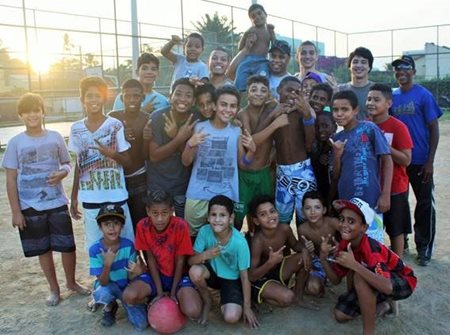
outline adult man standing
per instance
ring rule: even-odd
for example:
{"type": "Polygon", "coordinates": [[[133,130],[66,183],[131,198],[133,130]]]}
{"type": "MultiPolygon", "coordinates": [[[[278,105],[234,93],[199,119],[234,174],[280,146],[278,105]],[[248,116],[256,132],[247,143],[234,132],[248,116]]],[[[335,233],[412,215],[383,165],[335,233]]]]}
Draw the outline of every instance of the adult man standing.
{"type": "Polygon", "coordinates": [[[366,104],[369,89],[374,83],[369,80],[369,74],[372,69],[374,59],[370,50],[363,47],[359,47],[349,54],[347,65],[350,71],[351,78],[350,82],[338,85],[339,91],[350,90],[356,94],[358,101],[359,112],[357,116],[357,120],[367,120],[368,114],[366,104]]]}
{"type": "Polygon", "coordinates": [[[417,201],[414,214],[415,221],[414,225],[415,241],[417,253],[417,263],[421,266],[427,266],[431,260],[436,229],[436,214],[434,197],[433,164],[439,140],[439,131],[438,118],[443,114],[431,93],[420,85],[414,83],[413,78],[416,72],[414,59],[410,56],[405,55],[392,62],[396,79],[399,85],[393,92],[393,104],[391,110],[393,115],[407,125],[413,141],[412,157],[411,164],[406,170],[417,201]]]}

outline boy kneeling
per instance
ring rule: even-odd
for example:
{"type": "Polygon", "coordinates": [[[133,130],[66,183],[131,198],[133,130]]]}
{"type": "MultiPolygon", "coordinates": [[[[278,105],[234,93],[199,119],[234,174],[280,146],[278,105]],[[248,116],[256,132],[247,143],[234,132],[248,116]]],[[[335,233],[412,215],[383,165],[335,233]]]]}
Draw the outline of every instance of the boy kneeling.
{"type": "Polygon", "coordinates": [[[388,300],[394,301],[408,298],[416,288],[417,280],[412,269],[403,263],[401,259],[384,245],[369,237],[366,233],[368,226],[368,222],[373,222],[374,212],[367,203],[357,198],[353,198],[349,201],[345,200],[337,200],[332,204],[339,213],[339,228],[342,239],[338,246],[333,246],[329,243],[329,239],[322,237],[320,260],[330,281],[337,286],[350,270],[353,274],[353,289],[340,296],[334,310],[334,316],[338,322],[346,322],[361,314],[363,321],[363,334],[375,334],[375,325],[377,310],[385,305],[388,300]],[[337,247],[335,264],[329,265],[327,258],[337,247]]]}

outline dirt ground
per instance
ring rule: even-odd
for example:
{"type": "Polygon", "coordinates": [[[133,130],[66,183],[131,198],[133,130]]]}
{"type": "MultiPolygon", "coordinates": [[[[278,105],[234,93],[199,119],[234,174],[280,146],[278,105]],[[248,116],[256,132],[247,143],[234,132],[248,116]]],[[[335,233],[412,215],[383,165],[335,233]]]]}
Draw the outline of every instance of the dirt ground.
{"type": "MultiPolygon", "coordinates": [[[[23,256],[17,231],[11,227],[11,216],[5,189],[5,172],[1,168],[0,175],[1,192],[0,198],[0,253],[3,259],[0,264],[0,334],[130,334],[138,334],[126,320],[122,310],[119,310],[117,325],[105,330],[100,324],[101,312],[93,313],[86,310],[87,298],[71,294],[64,286],[64,277],[59,256],[56,253],[58,276],[62,291],[62,301],[58,307],[46,307],[45,302],[48,288],[36,258],[27,259],[23,256]]],[[[435,165],[436,200],[438,212],[436,250],[431,264],[427,267],[417,267],[413,261],[415,256],[414,243],[410,243],[410,250],[405,256],[406,263],[412,264],[419,280],[416,292],[407,300],[400,302],[400,315],[396,317],[387,317],[377,321],[377,334],[450,334],[450,245],[447,240],[450,233],[450,184],[450,157],[448,153],[450,149],[450,121],[442,121],[441,126],[441,138],[435,165]]],[[[325,298],[319,299],[320,311],[305,310],[297,307],[269,309],[267,305],[263,305],[257,315],[261,323],[260,329],[256,331],[249,329],[242,324],[231,326],[225,324],[220,318],[219,307],[214,305],[210,317],[210,323],[205,329],[191,322],[179,333],[184,334],[248,334],[252,333],[265,334],[360,334],[362,330],[361,319],[344,324],[339,324],[331,317],[331,310],[338,294],[344,290],[343,285],[327,289],[325,298]]],[[[91,285],[94,279],[88,276],[88,259],[84,247],[82,221],[76,221],[74,227],[78,250],[77,278],[86,285],[91,285]]],[[[72,180],[71,176],[65,180],[66,193],[70,195],[70,187],[72,180]]],[[[150,328],[143,333],[152,333],[150,328]]]]}

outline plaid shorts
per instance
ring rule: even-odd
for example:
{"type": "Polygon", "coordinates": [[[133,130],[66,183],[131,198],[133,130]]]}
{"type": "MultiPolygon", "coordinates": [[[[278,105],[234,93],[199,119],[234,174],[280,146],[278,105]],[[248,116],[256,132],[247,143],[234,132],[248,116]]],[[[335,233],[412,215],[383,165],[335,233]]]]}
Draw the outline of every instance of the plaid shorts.
{"type": "Polygon", "coordinates": [[[20,237],[23,250],[25,257],[30,257],[42,255],[49,251],[68,252],[72,252],[76,250],[72,226],[71,218],[69,214],[67,205],[52,209],[40,211],[30,208],[23,210],[22,213],[24,215],[26,227],[22,230],[19,230],[20,237]]]}
{"type": "MultiPolygon", "coordinates": [[[[391,295],[387,295],[376,291],[377,304],[389,300],[387,299],[398,300],[402,300],[407,298],[411,295],[413,291],[409,285],[407,280],[399,276],[395,273],[391,273],[391,281],[393,286],[393,290],[391,295]]],[[[338,301],[335,308],[341,312],[352,317],[355,317],[361,314],[360,307],[356,291],[354,287],[351,290],[339,296],[338,301]]]]}

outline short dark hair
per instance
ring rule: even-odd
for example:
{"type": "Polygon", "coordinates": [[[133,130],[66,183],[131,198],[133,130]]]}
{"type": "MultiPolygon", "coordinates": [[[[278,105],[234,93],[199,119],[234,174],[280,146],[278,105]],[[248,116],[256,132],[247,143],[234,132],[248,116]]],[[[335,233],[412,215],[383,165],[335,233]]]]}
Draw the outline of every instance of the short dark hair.
{"type": "Polygon", "coordinates": [[[249,202],[248,207],[248,212],[251,217],[257,217],[257,212],[258,208],[261,204],[268,203],[275,205],[275,202],[273,197],[272,196],[263,194],[264,195],[259,195],[255,197],[249,202]]]}
{"type": "Polygon", "coordinates": [[[17,111],[18,115],[22,115],[24,113],[28,112],[37,107],[39,107],[42,109],[43,113],[45,113],[45,109],[44,102],[43,98],[38,94],[32,93],[30,92],[25,94],[18,100],[17,105],[17,111]]]}
{"type": "Polygon", "coordinates": [[[369,64],[369,73],[372,69],[374,58],[370,50],[364,47],[359,47],[350,53],[350,54],[347,61],[347,67],[350,68],[352,60],[355,56],[359,56],[368,60],[369,64]]]}
{"type": "Polygon", "coordinates": [[[173,198],[171,194],[163,190],[154,190],[156,191],[151,191],[148,195],[146,199],[146,207],[149,208],[153,205],[158,204],[165,204],[169,206],[169,207],[173,207],[174,205],[173,198]]]}
{"type": "Polygon", "coordinates": [[[385,98],[389,100],[391,100],[393,99],[392,90],[389,86],[384,84],[376,83],[369,88],[369,92],[372,91],[380,91],[384,97],[385,98]]]}
{"type": "Polygon", "coordinates": [[[312,95],[314,91],[323,91],[327,93],[328,97],[328,101],[331,101],[331,99],[333,95],[333,90],[331,86],[329,84],[325,83],[320,83],[313,86],[310,93],[310,97],[312,95]]]}
{"type": "Polygon", "coordinates": [[[270,89],[270,84],[268,79],[266,76],[258,75],[253,75],[247,78],[247,89],[251,84],[256,83],[261,83],[270,89]]]}
{"type": "Polygon", "coordinates": [[[202,49],[204,46],[204,40],[203,36],[199,33],[195,32],[192,33],[191,33],[186,37],[185,44],[186,44],[188,39],[191,38],[196,38],[200,40],[201,42],[202,49]]]}
{"type": "Polygon", "coordinates": [[[211,49],[210,56],[212,52],[217,51],[221,51],[227,54],[228,61],[229,60],[231,60],[231,55],[229,50],[222,46],[219,46],[215,47],[212,51],[211,49]]]}
{"type": "Polygon", "coordinates": [[[215,94],[213,98],[214,103],[216,104],[221,95],[227,94],[232,95],[236,97],[238,101],[237,100],[238,107],[240,104],[240,94],[238,90],[232,85],[228,85],[230,84],[217,88],[219,89],[216,89],[215,94]]]}
{"type": "Polygon", "coordinates": [[[349,90],[345,90],[337,92],[333,95],[332,102],[332,104],[335,100],[340,99],[348,100],[353,109],[357,108],[358,106],[358,99],[356,95],[353,91],[349,90]]]}
{"type": "MultiPolygon", "coordinates": [[[[324,112],[324,111],[320,113],[317,113],[316,120],[316,124],[315,122],[316,127],[318,126],[319,122],[319,118],[324,118],[329,121],[334,129],[334,133],[335,131],[336,133],[337,127],[336,121],[335,121],[331,112],[324,112]]],[[[316,137],[318,141],[322,141],[319,138],[319,134],[316,129],[316,137]]],[[[325,140],[328,141],[328,140],[329,139],[325,140]]]]}
{"type": "Polygon", "coordinates": [[[172,84],[171,89],[171,94],[175,91],[176,87],[180,85],[186,85],[192,88],[192,91],[195,92],[195,86],[190,82],[189,78],[185,77],[175,80],[172,84]]]}
{"type": "Polygon", "coordinates": [[[326,206],[326,203],[324,198],[320,192],[316,191],[308,191],[303,195],[302,202],[302,206],[306,205],[305,204],[306,199],[316,199],[320,201],[322,205],[322,206],[326,206]]]}
{"type": "Polygon", "coordinates": [[[159,70],[159,59],[154,55],[150,53],[144,53],[140,55],[137,61],[137,69],[135,70],[139,70],[140,67],[144,64],[154,63],[158,68],[159,70]]]}
{"type": "Polygon", "coordinates": [[[263,14],[266,14],[267,16],[267,14],[263,6],[259,4],[255,3],[256,4],[252,4],[249,8],[248,10],[248,14],[250,17],[250,13],[255,10],[259,9],[265,13],[263,14]]]}
{"type": "Polygon", "coordinates": [[[307,40],[303,42],[299,45],[299,46],[297,50],[297,53],[300,53],[301,48],[304,46],[313,46],[316,53],[318,54],[318,50],[316,44],[311,41],[307,40]]]}
{"type": "Polygon", "coordinates": [[[210,83],[205,83],[204,85],[200,85],[196,87],[194,95],[195,99],[198,99],[201,95],[209,93],[211,95],[212,101],[216,100],[214,99],[216,88],[210,83]]]}
{"type": "Polygon", "coordinates": [[[103,78],[96,76],[88,76],[90,77],[81,78],[79,88],[80,86],[80,95],[83,100],[85,98],[84,97],[89,87],[95,87],[99,89],[105,100],[107,99],[108,92],[108,88],[107,84],[103,78]]]}
{"type": "Polygon", "coordinates": [[[286,76],[281,80],[279,84],[278,89],[279,90],[285,85],[289,82],[296,82],[300,84],[301,85],[302,83],[300,79],[298,77],[294,76],[286,76]]]}
{"type": "Polygon", "coordinates": [[[234,204],[232,200],[226,196],[222,195],[217,195],[215,196],[209,200],[208,207],[208,214],[210,213],[211,207],[215,205],[224,206],[227,210],[230,216],[234,213],[234,204]]]}
{"type": "Polygon", "coordinates": [[[144,91],[144,88],[142,84],[138,80],[134,79],[129,79],[125,81],[122,86],[122,91],[126,89],[133,88],[139,88],[143,94],[144,91]]]}

